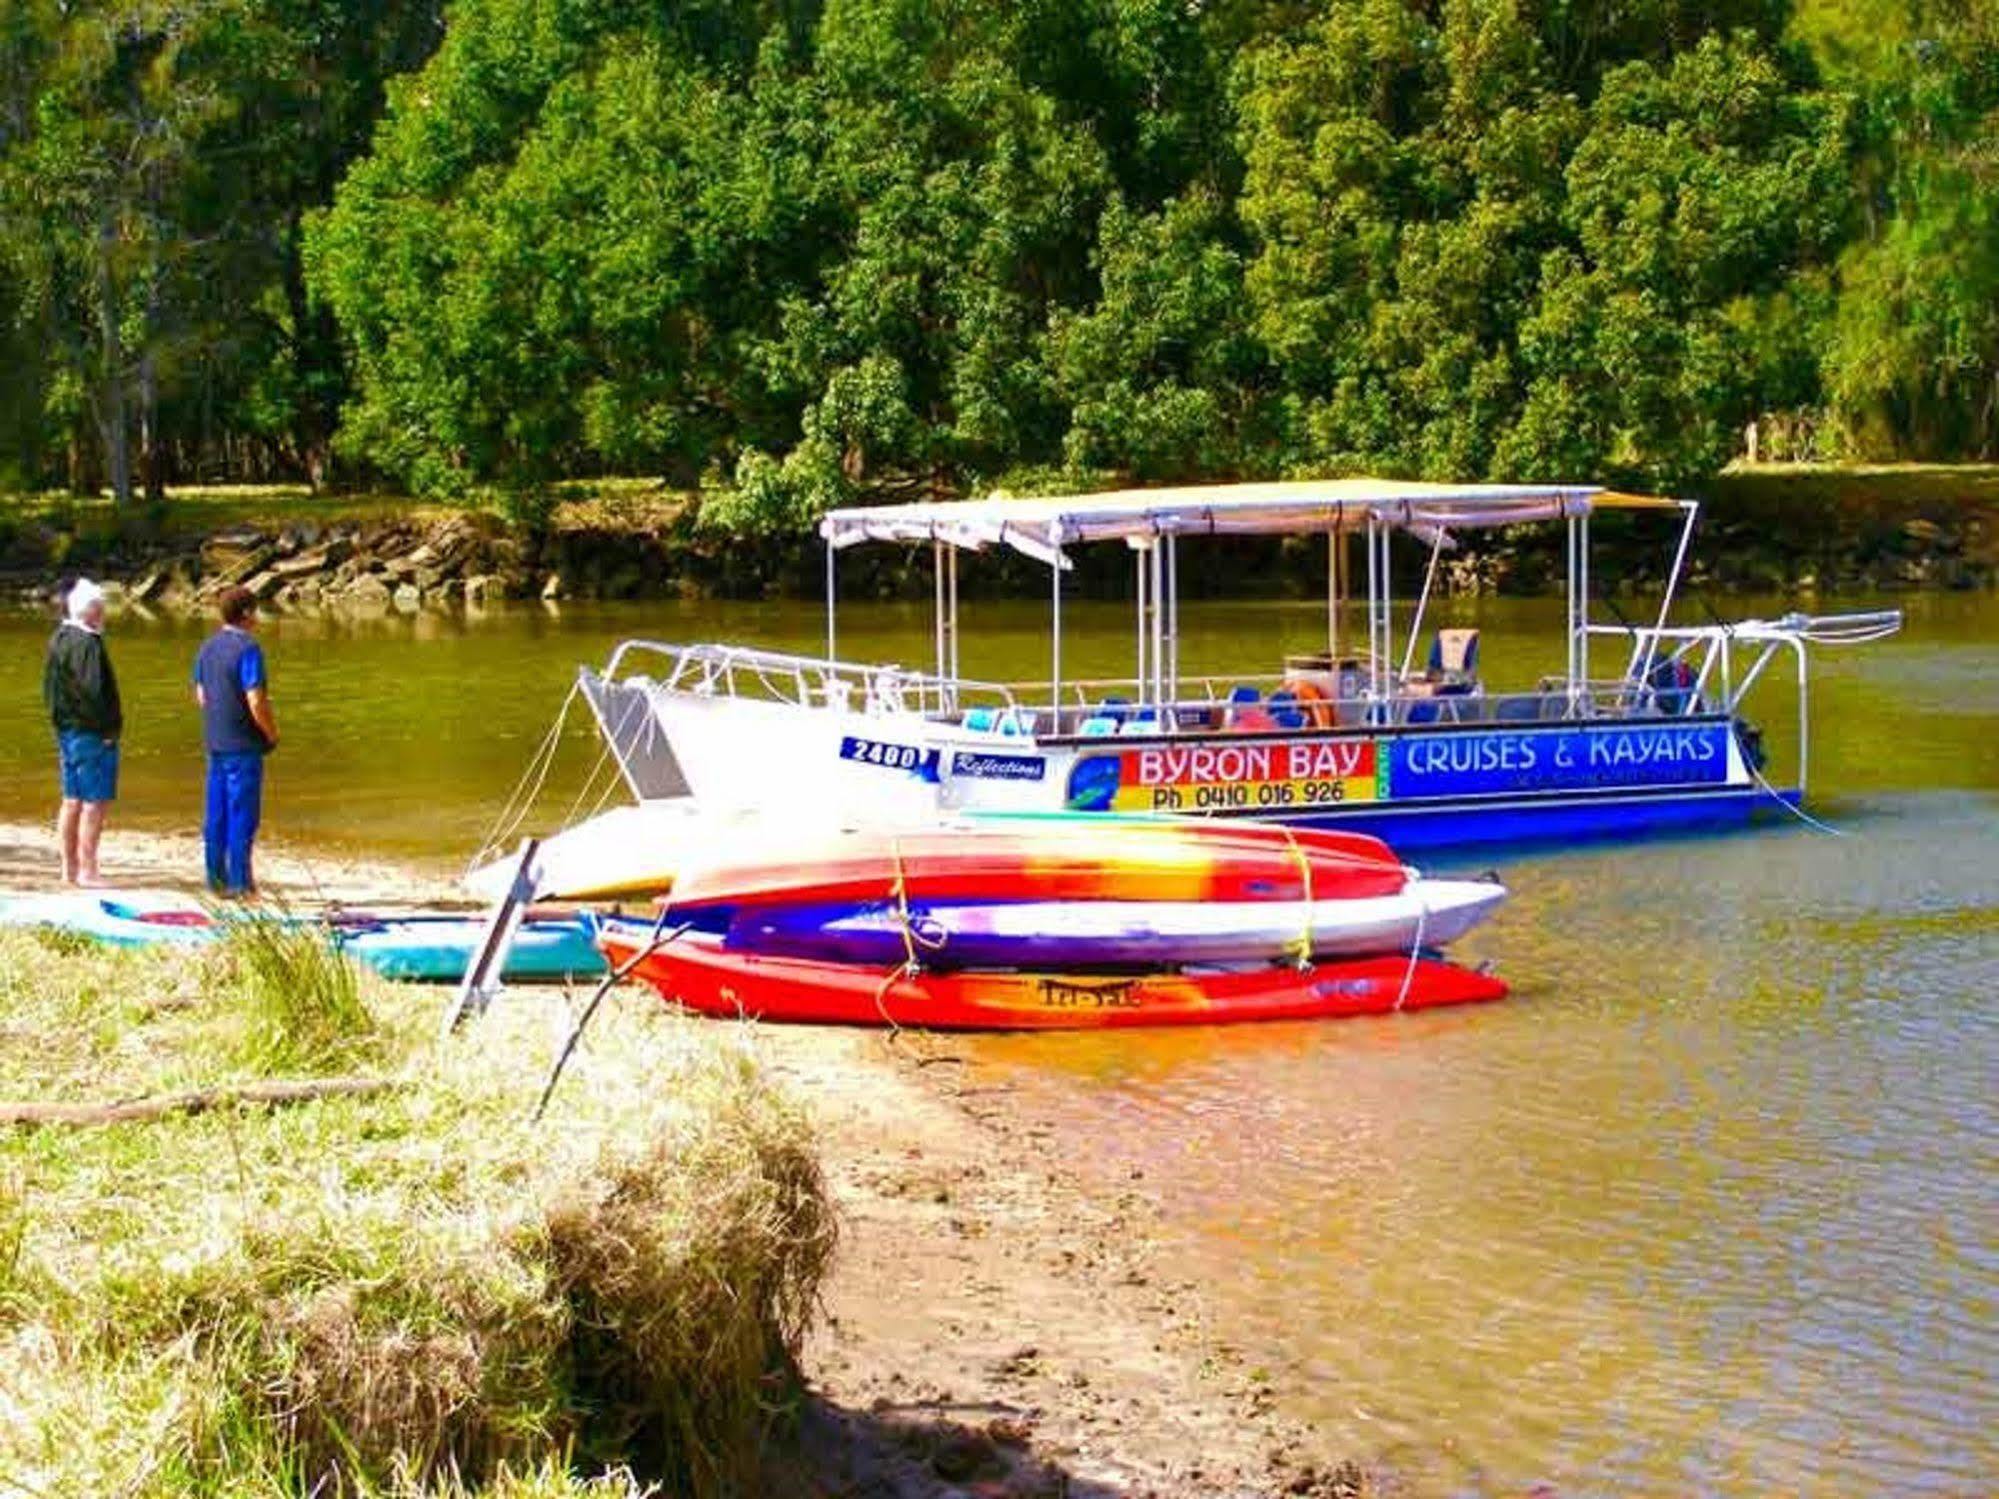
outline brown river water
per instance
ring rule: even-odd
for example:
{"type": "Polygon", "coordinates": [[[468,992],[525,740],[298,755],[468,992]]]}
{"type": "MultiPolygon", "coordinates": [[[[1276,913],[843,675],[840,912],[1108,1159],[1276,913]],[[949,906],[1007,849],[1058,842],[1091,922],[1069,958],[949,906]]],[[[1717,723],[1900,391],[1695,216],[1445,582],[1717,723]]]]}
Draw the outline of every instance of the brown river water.
{"type": "MultiPolygon", "coordinates": [[[[1999,597],[1910,596],[1910,628],[1890,642],[1815,655],[1812,808],[1836,833],[1783,819],[1756,833],[1587,849],[1483,853],[1516,897],[1462,954],[1495,961],[1516,987],[1507,1005],[1388,1019],[1176,1033],[982,1038],[952,1042],[978,1087],[1005,1088],[1046,1149],[1087,1178],[1149,1192],[1161,1205],[1172,1268],[1202,1282],[1218,1328],[1296,1409],[1424,1495],[1999,1494],[1999,597]]],[[[380,620],[274,619],[267,635],[285,744],[271,766],[269,829],[287,840],[452,865],[475,848],[560,704],[574,669],[628,634],[818,649],[822,620],[813,605],[650,604],[380,620]]],[[[198,627],[124,616],[111,629],[130,716],[119,823],[191,830],[199,813],[199,741],[185,682],[198,627]]],[[[54,762],[36,694],[44,619],[0,615],[0,818],[50,811],[54,762]]],[[[1323,640],[1324,610],[1305,603],[1188,604],[1183,670],[1262,670],[1323,640]]],[[[1488,679],[1519,686],[1561,663],[1559,602],[1498,600],[1452,614],[1483,626],[1488,679]]],[[[1046,676],[1045,618],[1036,606],[967,602],[964,667],[982,677],[1046,676]]],[[[842,655],[922,665],[931,655],[927,609],[882,605],[842,609],[842,655]]],[[[1067,672],[1129,672],[1128,606],[1069,609],[1067,672]]],[[[1760,713],[1782,768],[1795,738],[1787,686],[1760,713]]],[[[563,774],[580,779],[590,748],[579,733],[563,774]]]]}

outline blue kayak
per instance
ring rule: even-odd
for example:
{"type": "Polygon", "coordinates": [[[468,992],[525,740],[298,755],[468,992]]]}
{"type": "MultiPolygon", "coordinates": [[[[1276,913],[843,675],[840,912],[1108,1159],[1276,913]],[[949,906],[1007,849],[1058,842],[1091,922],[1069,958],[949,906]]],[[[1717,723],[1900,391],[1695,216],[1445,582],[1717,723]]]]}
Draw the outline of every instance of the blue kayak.
{"type": "MultiPolygon", "coordinates": [[[[384,918],[366,921],[337,920],[332,929],[341,950],[390,979],[424,982],[455,982],[462,978],[485,929],[485,919],[439,915],[384,918]]],[[[587,916],[543,918],[524,922],[518,930],[503,976],[511,982],[548,982],[601,976],[607,966],[596,946],[594,924],[587,916]]]]}
{"type": "MultiPolygon", "coordinates": [[[[228,913],[218,916],[187,897],[168,892],[67,892],[54,895],[0,897],[0,926],[43,927],[70,932],[116,947],[200,947],[227,933],[228,913]]],[[[323,923],[310,918],[288,918],[302,925],[323,925],[343,952],[388,978],[405,981],[455,982],[461,978],[485,929],[484,917],[449,914],[371,916],[342,913],[323,923]]],[[[597,977],[606,970],[590,917],[544,917],[521,924],[503,979],[517,983],[597,977]]]]}

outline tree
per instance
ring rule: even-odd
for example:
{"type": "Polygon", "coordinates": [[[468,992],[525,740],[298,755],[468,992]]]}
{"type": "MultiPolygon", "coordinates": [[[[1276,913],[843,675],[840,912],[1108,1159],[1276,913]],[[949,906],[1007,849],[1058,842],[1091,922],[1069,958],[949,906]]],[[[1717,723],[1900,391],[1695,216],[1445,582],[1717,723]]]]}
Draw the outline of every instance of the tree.
{"type": "Polygon", "coordinates": [[[101,436],[111,488],[121,506],[132,496],[132,442],[137,436],[149,491],[159,489],[157,412],[160,364],[171,353],[175,291],[199,275],[199,244],[185,220],[183,191],[198,137],[228,106],[194,60],[234,18],[234,0],[183,9],[122,0],[72,11],[45,4],[16,18],[16,73],[32,87],[32,113],[0,162],[0,209],[8,221],[4,241],[28,311],[53,335],[63,371],[84,390],[101,436]]]}
{"type": "Polygon", "coordinates": [[[1674,484],[1725,459],[1733,430],[1765,401],[1794,394],[1796,340],[1773,310],[1835,249],[1841,231],[1843,115],[1771,39],[1783,19],[1777,8],[1750,12],[1755,28],[1725,30],[1741,13],[1725,5],[1587,6],[1448,0],[1433,11],[1392,0],[1356,0],[1253,52],[1242,75],[1241,132],[1247,168],[1241,212],[1256,241],[1246,280],[1258,330],[1283,375],[1287,463],[1315,467],[1372,467],[1450,477],[1626,471],[1674,484]]]}
{"type": "Polygon", "coordinates": [[[1834,318],[1823,351],[1825,390],[1831,416],[1849,450],[1865,456],[1992,457],[1999,449],[1999,17],[1988,6],[1935,0],[1883,0],[1856,17],[1825,7],[1809,13],[1805,30],[1828,65],[1859,100],[1867,125],[1857,163],[1869,231],[1839,263],[1834,318]]]}
{"type": "Polygon", "coordinates": [[[41,391],[45,418],[58,426],[82,416],[97,430],[108,480],[120,504],[131,498],[135,465],[155,498],[165,482],[176,399],[227,425],[290,437],[302,468],[315,472],[340,396],[336,340],[324,313],[307,305],[299,265],[299,222],[365,141],[387,70],[418,60],[434,39],[439,0],[75,0],[23,0],[0,24],[0,75],[7,83],[0,121],[0,259],[17,285],[12,324],[49,350],[41,391]]]}

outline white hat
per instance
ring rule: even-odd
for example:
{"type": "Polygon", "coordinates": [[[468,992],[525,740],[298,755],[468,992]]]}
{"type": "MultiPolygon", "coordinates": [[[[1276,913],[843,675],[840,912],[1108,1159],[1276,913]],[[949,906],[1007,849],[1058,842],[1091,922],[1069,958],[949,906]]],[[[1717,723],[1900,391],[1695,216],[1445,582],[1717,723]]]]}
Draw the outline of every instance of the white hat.
{"type": "Polygon", "coordinates": [[[68,620],[82,625],[86,615],[93,605],[102,604],[105,599],[104,591],[100,586],[86,578],[80,578],[71,588],[66,596],[66,609],[68,620]]]}

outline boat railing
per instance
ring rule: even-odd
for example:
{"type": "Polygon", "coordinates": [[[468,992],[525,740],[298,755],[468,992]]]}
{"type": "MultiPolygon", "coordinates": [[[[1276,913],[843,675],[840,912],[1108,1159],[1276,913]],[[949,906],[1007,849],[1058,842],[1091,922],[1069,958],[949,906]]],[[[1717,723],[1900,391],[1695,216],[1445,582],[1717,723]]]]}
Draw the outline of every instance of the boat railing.
{"type": "Polygon", "coordinates": [[[803,707],[844,709],[889,714],[949,716],[981,709],[996,716],[1019,711],[1013,690],[1004,684],[945,677],[897,666],[843,662],[754,648],[708,643],[686,645],[630,639],[617,646],[602,675],[608,680],[643,680],[660,689],[689,695],[758,700],[803,707]]]}
{"type": "MultiPolygon", "coordinates": [[[[1055,738],[1161,736],[1223,732],[1352,731],[1420,725],[1527,724],[1610,718],[1690,716],[1728,710],[1740,691],[1718,695],[1707,670],[1655,680],[1627,677],[1571,684],[1564,678],[1544,678],[1532,689],[1494,693],[1476,679],[1442,682],[1419,676],[1396,682],[1385,695],[1300,693],[1297,673],[1239,674],[1182,677],[1179,694],[1167,702],[1146,699],[1137,678],[1066,680],[1056,705],[1052,683],[999,683],[738,646],[629,640],[616,647],[602,678],[692,696],[751,700],[885,716],[918,716],[975,732],[1055,738]]],[[[1697,642],[1672,642],[1672,652],[1683,654],[1697,642]]]]}
{"type": "Polygon", "coordinates": [[[1868,643],[1896,633],[1904,623],[1901,610],[1875,610],[1832,615],[1789,613],[1773,620],[1751,619],[1694,626],[1587,625],[1588,637],[1623,640],[1629,651],[1622,681],[1624,690],[1635,695],[1690,688],[1698,695],[1711,696],[1726,710],[1733,713],[1778,655],[1788,650],[1793,659],[1801,693],[1807,681],[1807,645],[1839,646],[1868,643]]]}
{"type": "Polygon", "coordinates": [[[1049,738],[1168,737],[1188,734],[1285,732],[1360,732],[1387,727],[1532,724],[1613,719],[1696,717],[1720,711],[1713,699],[1691,691],[1636,691],[1622,679],[1571,685],[1565,678],[1551,677],[1528,689],[1494,693],[1478,682],[1444,684],[1415,678],[1383,697],[1367,695],[1274,698],[1293,677],[1235,675],[1210,679],[1182,678],[1183,694],[1165,702],[1139,700],[1130,678],[1063,684],[1065,701],[1054,711],[1046,707],[1050,691],[1046,683],[1014,683],[1013,690],[1037,733],[1049,738]]]}
{"type": "Polygon", "coordinates": [[[1698,699],[1711,700],[1723,711],[1733,716],[1772,663],[1787,651],[1793,660],[1796,690],[1796,790],[1801,796],[1806,789],[1810,752],[1810,727],[1808,645],[1838,646],[1870,643],[1898,632],[1905,618],[1899,609],[1822,615],[1792,611],[1773,620],[1753,619],[1696,626],[1585,625],[1584,636],[1619,638],[1628,642],[1630,652],[1623,679],[1625,689],[1635,693],[1660,690],[1662,675],[1671,686],[1686,685],[1698,699]]]}

